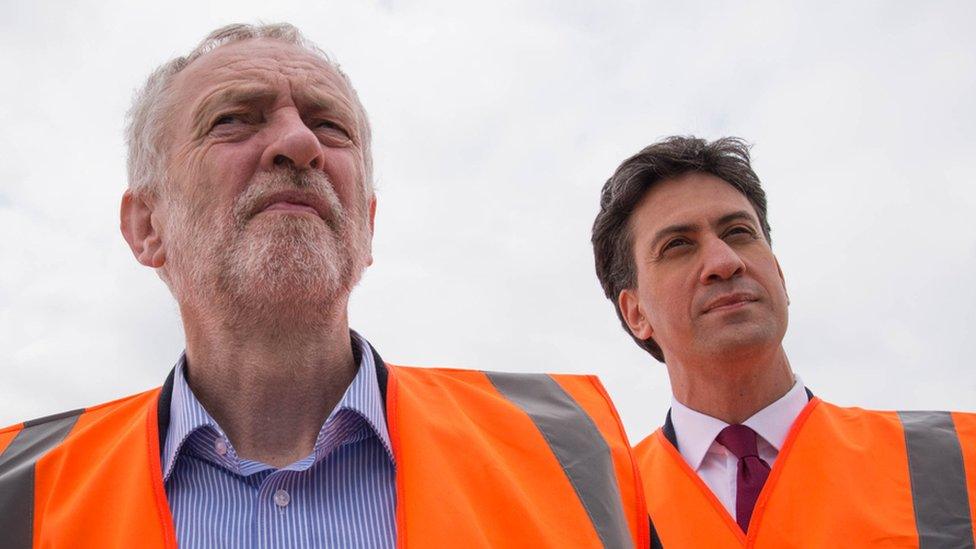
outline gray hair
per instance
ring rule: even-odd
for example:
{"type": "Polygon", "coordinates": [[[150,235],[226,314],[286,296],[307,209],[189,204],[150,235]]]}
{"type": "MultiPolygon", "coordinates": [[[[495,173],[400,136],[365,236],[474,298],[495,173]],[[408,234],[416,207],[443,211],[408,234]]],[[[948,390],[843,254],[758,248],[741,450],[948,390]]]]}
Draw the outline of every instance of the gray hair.
{"type": "Polygon", "coordinates": [[[142,88],[136,93],[131,107],[128,112],[125,133],[128,150],[127,165],[130,191],[153,194],[158,192],[157,181],[165,178],[167,163],[164,140],[169,101],[173,82],[178,74],[196,59],[226,44],[252,39],[266,38],[297,46],[317,55],[337,72],[348,86],[357,116],[362,141],[365,170],[364,193],[369,194],[373,187],[371,145],[371,132],[367,115],[349,78],[329,56],[303,35],[299,29],[288,23],[254,25],[232,24],[214,30],[187,55],[175,58],[158,67],[148,78],[142,88]]]}

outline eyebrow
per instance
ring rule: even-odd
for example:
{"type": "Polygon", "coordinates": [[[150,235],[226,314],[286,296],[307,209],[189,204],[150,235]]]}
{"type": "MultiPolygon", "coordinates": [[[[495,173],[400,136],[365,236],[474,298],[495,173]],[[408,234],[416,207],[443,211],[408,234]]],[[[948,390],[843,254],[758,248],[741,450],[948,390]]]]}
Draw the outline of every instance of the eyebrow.
{"type": "MultiPolygon", "coordinates": [[[[702,227],[698,224],[676,224],[665,227],[658,231],[654,236],[649,247],[653,250],[657,248],[660,241],[669,236],[700,231],[702,227]]],[[[713,224],[716,226],[722,226],[737,221],[745,220],[756,224],[756,218],[746,210],[739,210],[722,216],[713,224]]]]}
{"type": "MultiPolygon", "coordinates": [[[[204,98],[193,112],[193,125],[201,130],[205,130],[210,117],[214,112],[225,106],[252,105],[266,103],[274,101],[278,94],[278,90],[259,83],[238,85],[215,92],[204,98]]],[[[313,88],[302,90],[296,98],[302,111],[308,110],[318,113],[326,113],[333,114],[348,123],[350,132],[358,133],[358,119],[354,114],[351,106],[341,99],[313,88]]]]}
{"type": "Polygon", "coordinates": [[[318,89],[313,88],[301,90],[297,98],[302,107],[318,111],[335,112],[343,114],[347,114],[349,110],[345,102],[332,95],[325,93],[318,89]]]}
{"type": "Polygon", "coordinates": [[[749,221],[756,223],[756,218],[752,214],[745,210],[740,210],[725,215],[718,219],[715,225],[720,226],[728,224],[734,221],[738,221],[742,220],[749,221]]]}
{"type": "Polygon", "coordinates": [[[209,115],[223,106],[234,105],[256,104],[273,100],[276,95],[276,91],[262,84],[250,84],[246,85],[235,86],[217,91],[205,97],[194,110],[192,119],[195,126],[200,127],[206,123],[209,115]]]}
{"type": "Polygon", "coordinates": [[[322,90],[315,88],[300,90],[296,98],[302,111],[332,114],[339,118],[350,126],[347,131],[358,133],[358,119],[348,101],[344,100],[341,96],[322,92],[322,90]]]}

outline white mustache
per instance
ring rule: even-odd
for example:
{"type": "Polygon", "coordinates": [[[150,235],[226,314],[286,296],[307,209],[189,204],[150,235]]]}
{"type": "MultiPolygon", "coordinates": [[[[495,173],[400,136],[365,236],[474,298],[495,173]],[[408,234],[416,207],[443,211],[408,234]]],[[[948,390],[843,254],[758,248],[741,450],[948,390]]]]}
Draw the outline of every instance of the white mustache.
{"type": "Polygon", "coordinates": [[[236,200],[234,210],[234,221],[241,227],[256,214],[264,198],[275,193],[298,190],[318,197],[323,203],[328,205],[329,214],[325,221],[334,229],[343,223],[339,223],[346,216],[339,198],[326,174],[320,171],[306,170],[300,171],[293,168],[284,168],[279,170],[259,173],[236,200]]]}

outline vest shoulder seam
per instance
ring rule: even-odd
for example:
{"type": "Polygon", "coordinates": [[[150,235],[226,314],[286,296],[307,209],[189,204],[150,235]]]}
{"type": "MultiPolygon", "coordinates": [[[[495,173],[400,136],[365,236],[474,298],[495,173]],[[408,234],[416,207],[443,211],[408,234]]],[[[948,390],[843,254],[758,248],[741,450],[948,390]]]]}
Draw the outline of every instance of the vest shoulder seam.
{"type": "Polygon", "coordinates": [[[148,394],[159,390],[159,387],[145,391],[89,407],[85,408],[80,408],[43,416],[0,428],[0,434],[6,433],[40,425],[61,419],[119,405],[125,402],[148,394]]]}
{"type": "Polygon", "coordinates": [[[550,372],[510,372],[490,370],[452,367],[402,365],[389,362],[385,362],[386,366],[395,369],[418,370],[422,370],[434,373],[477,373],[488,374],[495,373],[518,376],[526,376],[543,375],[587,379],[598,379],[597,375],[590,373],[572,373],[550,372]]]}
{"type": "Polygon", "coordinates": [[[81,408],[77,409],[71,410],[37,418],[23,422],[24,429],[28,428],[62,419],[79,415],[85,412],[85,408],[81,408]]]}
{"type": "Polygon", "coordinates": [[[920,409],[879,409],[865,408],[858,406],[844,406],[829,402],[821,399],[821,403],[838,410],[861,412],[865,413],[886,414],[905,412],[914,412],[945,413],[969,415],[976,415],[976,412],[972,412],[952,410],[920,409]]]}
{"type": "Polygon", "coordinates": [[[150,394],[155,393],[161,390],[161,387],[155,387],[155,388],[130,395],[106,402],[95,405],[84,409],[86,413],[123,404],[128,401],[147,396],[150,394]]]}

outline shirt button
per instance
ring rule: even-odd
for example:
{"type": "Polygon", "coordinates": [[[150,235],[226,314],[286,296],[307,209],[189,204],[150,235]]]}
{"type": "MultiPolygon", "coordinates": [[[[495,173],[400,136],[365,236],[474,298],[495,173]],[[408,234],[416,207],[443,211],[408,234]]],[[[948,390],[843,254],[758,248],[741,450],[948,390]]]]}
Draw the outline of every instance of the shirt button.
{"type": "Polygon", "coordinates": [[[285,507],[289,504],[290,500],[290,496],[286,490],[282,489],[278,489],[275,493],[273,499],[275,504],[280,507],[285,507]]]}
{"type": "Polygon", "coordinates": [[[215,442],[215,450],[217,454],[221,456],[225,456],[228,450],[227,443],[222,439],[217,439],[215,442]]]}

